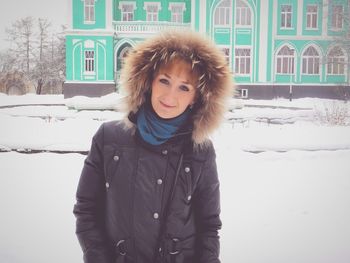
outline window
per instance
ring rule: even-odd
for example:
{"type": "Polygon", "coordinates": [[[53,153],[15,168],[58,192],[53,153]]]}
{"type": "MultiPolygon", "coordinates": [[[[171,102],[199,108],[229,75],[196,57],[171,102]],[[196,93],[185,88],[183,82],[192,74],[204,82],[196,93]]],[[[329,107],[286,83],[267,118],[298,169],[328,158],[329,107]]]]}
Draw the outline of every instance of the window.
{"type": "Polygon", "coordinates": [[[160,3],[155,3],[145,2],[145,4],[144,8],[146,11],[146,21],[158,21],[158,13],[160,9],[160,3]]]}
{"type": "Polygon", "coordinates": [[[250,74],[251,56],[251,52],[250,48],[236,48],[235,51],[235,73],[240,74],[246,75],[250,74]]]}
{"type": "Polygon", "coordinates": [[[90,50],[86,51],[85,52],[85,72],[90,72],[88,73],[94,72],[94,51],[90,50]]]}
{"type": "Polygon", "coordinates": [[[281,27],[284,28],[292,28],[292,6],[290,5],[281,5],[281,27]]]}
{"type": "Polygon", "coordinates": [[[294,60],[295,62],[294,53],[294,49],[289,48],[288,46],[283,46],[277,54],[276,73],[279,74],[294,74],[294,60]]]}
{"type": "Polygon", "coordinates": [[[343,6],[341,5],[334,5],[332,9],[332,28],[338,30],[342,29],[343,27],[343,6]]]}
{"type": "Polygon", "coordinates": [[[84,22],[89,23],[95,22],[95,0],[84,0],[84,22]]]}
{"type": "Polygon", "coordinates": [[[251,11],[249,7],[243,1],[239,0],[238,0],[236,6],[236,25],[243,26],[250,26],[251,24],[251,11]]]}
{"type": "Polygon", "coordinates": [[[122,66],[124,63],[124,61],[129,52],[130,52],[131,48],[130,46],[126,47],[120,52],[120,58],[119,58],[121,62],[122,66]]]}
{"type": "Polygon", "coordinates": [[[220,49],[222,50],[222,51],[226,60],[228,65],[229,65],[230,61],[230,49],[225,47],[220,49]]]}
{"type": "Polygon", "coordinates": [[[217,26],[229,26],[230,24],[230,15],[231,5],[231,1],[227,0],[223,0],[225,1],[221,1],[219,5],[216,7],[214,15],[214,24],[217,26]]]}
{"type": "Polygon", "coordinates": [[[171,22],[178,23],[183,23],[183,15],[185,8],[185,3],[170,3],[169,5],[169,9],[171,12],[171,22]]]}
{"type": "Polygon", "coordinates": [[[121,21],[133,21],[134,19],[135,2],[120,2],[119,4],[119,8],[121,11],[121,21]]]}
{"type": "Polygon", "coordinates": [[[318,12],[318,8],[317,5],[307,5],[307,11],[306,15],[307,23],[306,27],[309,29],[317,29],[318,12]]]}
{"type": "Polygon", "coordinates": [[[343,51],[339,48],[334,48],[329,52],[328,56],[327,71],[328,74],[335,75],[343,75],[345,71],[345,57],[343,51]]]}
{"type": "Polygon", "coordinates": [[[240,89],[240,94],[241,98],[248,98],[248,89],[240,89]]]}
{"type": "Polygon", "coordinates": [[[307,48],[303,54],[302,59],[302,73],[305,74],[319,74],[320,59],[319,54],[315,48],[311,46],[307,48]]]}

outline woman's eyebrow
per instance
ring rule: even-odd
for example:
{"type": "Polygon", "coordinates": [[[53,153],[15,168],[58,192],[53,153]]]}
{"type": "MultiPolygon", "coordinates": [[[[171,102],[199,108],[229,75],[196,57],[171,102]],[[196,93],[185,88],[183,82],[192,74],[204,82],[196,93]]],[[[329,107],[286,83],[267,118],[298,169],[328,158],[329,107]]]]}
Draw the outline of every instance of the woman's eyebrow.
{"type": "MultiPolygon", "coordinates": [[[[187,80],[183,81],[180,81],[183,83],[189,85],[193,85],[187,80]]],[[[171,79],[171,76],[170,76],[166,73],[163,74],[168,78],[171,79]]]]}

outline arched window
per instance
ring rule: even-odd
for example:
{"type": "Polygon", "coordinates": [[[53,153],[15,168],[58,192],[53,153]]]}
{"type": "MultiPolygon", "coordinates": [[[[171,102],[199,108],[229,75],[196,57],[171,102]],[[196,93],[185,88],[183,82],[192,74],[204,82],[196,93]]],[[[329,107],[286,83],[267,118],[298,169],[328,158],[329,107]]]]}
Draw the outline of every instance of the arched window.
{"type": "Polygon", "coordinates": [[[226,0],[222,0],[218,5],[215,10],[214,17],[214,22],[215,26],[229,26],[230,24],[231,3],[231,1],[227,0],[226,0]]]}
{"type": "Polygon", "coordinates": [[[294,54],[295,50],[287,46],[283,46],[277,54],[276,69],[276,73],[279,74],[294,74],[294,64],[295,58],[294,54]]]}
{"type": "Polygon", "coordinates": [[[251,26],[251,11],[249,7],[244,1],[240,0],[238,0],[236,4],[236,25],[239,26],[251,26]]]}
{"type": "Polygon", "coordinates": [[[320,56],[318,52],[314,47],[310,46],[304,52],[302,56],[302,73],[305,74],[310,74],[312,75],[319,74],[320,62],[320,56]]]}
{"type": "Polygon", "coordinates": [[[342,50],[338,47],[335,47],[331,49],[327,57],[327,72],[328,74],[337,75],[343,75],[345,71],[345,56],[342,50]]]}
{"type": "Polygon", "coordinates": [[[129,46],[127,46],[123,48],[120,53],[119,58],[122,64],[124,63],[124,60],[128,53],[131,49],[131,47],[129,46]]]}

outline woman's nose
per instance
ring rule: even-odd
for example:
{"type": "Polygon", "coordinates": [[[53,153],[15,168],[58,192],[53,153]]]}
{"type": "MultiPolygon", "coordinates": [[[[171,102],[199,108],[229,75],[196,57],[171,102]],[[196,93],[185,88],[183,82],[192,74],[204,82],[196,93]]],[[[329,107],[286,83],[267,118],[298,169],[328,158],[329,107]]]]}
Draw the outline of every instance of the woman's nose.
{"type": "Polygon", "coordinates": [[[177,95],[176,89],[175,87],[171,87],[168,89],[166,89],[166,91],[164,95],[165,98],[170,102],[174,101],[175,99],[176,101],[177,95]]]}

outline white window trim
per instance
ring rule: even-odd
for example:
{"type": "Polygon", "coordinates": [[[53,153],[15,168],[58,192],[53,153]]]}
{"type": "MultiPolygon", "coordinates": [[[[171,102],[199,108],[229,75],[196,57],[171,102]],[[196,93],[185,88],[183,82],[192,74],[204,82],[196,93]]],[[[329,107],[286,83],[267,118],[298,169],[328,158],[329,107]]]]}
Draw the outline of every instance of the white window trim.
{"type": "Polygon", "coordinates": [[[340,4],[336,4],[338,5],[334,5],[332,8],[331,26],[331,30],[334,31],[342,31],[344,28],[344,20],[342,17],[342,27],[334,27],[333,24],[333,15],[334,17],[333,10],[334,12],[333,8],[336,6],[341,6],[342,8],[342,13],[344,17],[344,6],[340,4]]]}
{"type": "Polygon", "coordinates": [[[241,91],[240,94],[241,96],[239,97],[244,98],[248,98],[248,89],[243,88],[239,90],[241,91]]]}
{"type": "Polygon", "coordinates": [[[280,76],[284,76],[288,75],[293,76],[295,75],[296,66],[297,61],[296,50],[295,48],[289,45],[282,45],[277,51],[275,57],[275,74],[280,76]],[[280,72],[282,73],[277,72],[277,66],[278,58],[280,57],[285,57],[294,58],[294,62],[293,67],[294,72],[286,73],[280,72]],[[294,50],[294,55],[292,56],[279,56],[278,54],[281,50],[281,49],[285,47],[285,46],[289,48],[294,50]]]}
{"type": "MultiPolygon", "coordinates": [[[[284,30],[294,30],[293,23],[293,5],[291,4],[281,4],[280,9],[281,13],[280,11],[280,15],[281,21],[280,28],[284,30]],[[291,27],[283,26],[282,25],[282,6],[289,6],[291,7],[291,11],[289,12],[283,12],[286,14],[290,13],[291,17],[291,27]]],[[[285,22],[287,21],[285,17],[285,22]]],[[[286,24],[288,23],[284,23],[286,24]]]]}
{"type": "MultiPolygon", "coordinates": [[[[219,45],[218,47],[222,52],[222,48],[223,50],[224,48],[229,50],[228,61],[229,66],[231,67],[232,60],[231,62],[232,54],[232,50],[231,46],[227,45],[219,45]]],[[[227,58],[226,54],[225,56],[224,54],[225,59],[227,58]]]]}
{"type": "Polygon", "coordinates": [[[315,31],[319,29],[318,25],[319,23],[318,24],[319,16],[319,9],[317,4],[308,4],[307,7],[310,6],[316,7],[316,11],[317,9],[316,14],[316,27],[308,27],[307,22],[307,20],[308,14],[312,16],[314,14],[316,13],[310,13],[306,10],[306,29],[309,30],[315,30],[315,31]]]}
{"type": "Polygon", "coordinates": [[[146,12],[146,21],[149,22],[154,22],[159,21],[159,12],[161,9],[161,3],[159,2],[144,2],[144,6],[143,8],[146,12]],[[158,7],[157,20],[153,20],[149,21],[147,19],[148,12],[147,14],[147,6],[151,6],[149,5],[157,5],[158,7]]]}
{"type": "Polygon", "coordinates": [[[186,12],[186,4],[183,2],[179,3],[181,2],[170,2],[169,5],[168,10],[171,11],[171,8],[174,6],[182,6],[184,12],[185,10],[186,12]]]}
{"type": "MultiPolygon", "coordinates": [[[[302,51],[301,55],[300,64],[301,62],[300,72],[302,76],[321,76],[322,71],[321,58],[321,51],[316,47],[312,45],[310,46],[306,46],[308,47],[304,48],[303,53],[302,51]],[[303,62],[304,58],[311,58],[311,56],[307,55],[308,56],[304,56],[305,51],[310,47],[312,47],[318,52],[319,66],[319,72],[317,73],[311,73],[313,74],[307,73],[303,73],[303,62]]],[[[307,67],[308,69],[308,65],[307,63],[307,67]]],[[[314,58],[316,58],[315,56],[314,58]]]]}
{"type": "Polygon", "coordinates": [[[215,7],[213,15],[214,27],[227,28],[231,27],[232,21],[232,9],[231,5],[228,7],[220,7],[221,2],[215,7]],[[226,24],[217,24],[215,23],[216,17],[215,18],[216,13],[218,10],[218,8],[223,9],[228,9],[229,11],[229,15],[228,20],[229,18],[229,22],[228,24],[224,23],[226,24]]]}
{"type": "MultiPolygon", "coordinates": [[[[243,77],[250,77],[252,74],[253,61],[253,57],[252,50],[253,50],[251,46],[236,46],[233,51],[234,53],[234,62],[233,60],[234,66],[234,73],[236,76],[243,77]],[[250,54],[249,59],[250,57],[250,62],[249,73],[241,73],[237,72],[236,65],[236,49],[248,49],[250,50],[250,54]]],[[[242,58],[241,56],[240,58],[242,58]]]]}
{"type": "MultiPolygon", "coordinates": [[[[86,15],[85,17],[85,0],[80,0],[83,2],[83,6],[84,14],[83,13],[84,20],[84,24],[95,24],[96,22],[96,15],[95,8],[96,10],[96,5],[95,3],[94,5],[94,20],[87,20],[89,21],[85,20],[86,15]]],[[[96,3],[97,0],[94,0],[94,2],[96,3]]]]}
{"type": "MultiPolygon", "coordinates": [[[[122,10],[122,6],[125,5],[133,5],[133,14],[135,15],[134,11],[137,9],[136,4],[136,2],[134,1],[120,1],[119,4],[118,9],[120,10],[122,10]]],[[[123,15],[123,12],[121,11],[121,21],[123,21],[128,22],[122,19],[123,15]]]]}
{"type": "Polygon", "coordinates": [[[126,4],[130,5],[131,3],[133,6],[134,10],[135,10],[137,9],[136,4],[136,2],[134,1],[120,1],[119,4],[118,8],[120,9],[118,10],[121,10],[123,5],[126,4]]]}
{"type": "Polygon", "coordinates": [[[84,73],[82,74],[87,75],[96,75],[96,54],[95,50],[91,49],[87,49],[89,50],[84,50],[84,73]],[[92,51],[94,55],[92,59],[88,59],[91,61],[93,61],[93,71],[87,71],[86,68],[86,63],[87,59],[86,56],[86,52],[89,52],[87,51],[92,51]]]}
{"type": "Polygon", "coordinates": [[[235,22],[236,27],[243,28],[251,28],[253,23],[253,13],[250,7],[246,2],[245,5],[247,6],[243,7],[237,7],[237,2],[239,1],[236,1],[236,7],[235,11],[236,11],[235,15],[235,19],[234,24],[235,22]],[[237,24],[236,21],[237,21],[236,18],[238,9],[243,9],[243,8],[249,11],[250,13],[250,25],[248,24],[237,24]]]}
{"type": "Polygon", "coordinates": [[[147,6],[152,5],[157,5],[158,7],[159,12],[161,9],[161,3],[159,2],[144,2],[144,10],[147,10],[147,6]]]}
{"type": "MultiPolygon", "coordinates": [[[[343,59],[344,67],[344,73],[340,73],[336,74],[334,73],[330,73],[328,70],[329,63],[328,62],[329,57],[330,59],[329,55],[332,50],[336,48],[337,47],[332,47],[327,54],[327,61],[326,70],[327,76],[345,76],[347,71],[347,59],[345,54],[346,54],[342,48],[341,50],[343,54],[343,56],[337,56],[337,58],[342,59],[343,59]]],[[[333,70],[333,67],[332,68],[333,70]]]]}
{"type": "Polygon", "coordinates": [[[178,22],[181,23],[183,23],[184,15],[185,10],[186,12],[186,5],[183,1],[182,3],[177,2],[173,2],[169,3],[169,5],[168,9],[171,13],[171,18],[172,20],[173,12],[170,11],[172,11],[172,7],[176,6],[180,6],[182,9],[182,22],[178,22]]]}

